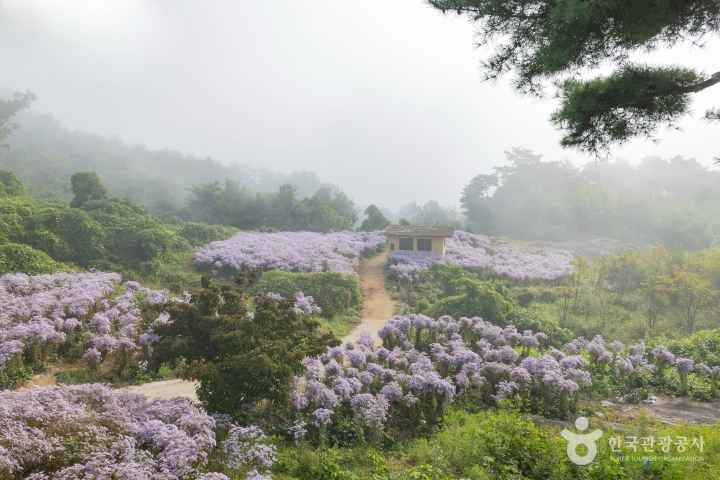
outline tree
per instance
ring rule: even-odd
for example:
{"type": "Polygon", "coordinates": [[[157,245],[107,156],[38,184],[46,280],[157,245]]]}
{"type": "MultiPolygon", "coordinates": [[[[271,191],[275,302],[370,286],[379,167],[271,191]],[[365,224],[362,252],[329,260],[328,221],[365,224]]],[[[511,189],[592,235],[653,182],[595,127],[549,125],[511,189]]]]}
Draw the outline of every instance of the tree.
{"type": "Polygon", "coordinates": [[[21,195],[26,192],[22,183],[14,173],[9,171],[0,170],[0,196],[17,196],[21,195]]]}
{"type": "Polygon", "coordinates": [[[20,111],[29,107],[30,105],[36,98],[31,92],[16,92],[11,100],[0,100],[0,141],[2,141],[8,137],[17,126],[11,122],[12,118],[20,111]]]}
{"type": "Polygon", "coordinates": [[[162,339],[155,346],[155,362],[185,360],[190,364],[184,376],[200,381],[198,395],[210,411],[228,413],[243,422],[253,421],[264,415],[281,416],[288,411],[292,378],[302,371],[302,359],[323,353],[327,347],[339,344],[332,334],[321,331],[318,322],[296,311],[292,300],[279,300],[267,295],[251,297],[235,286],[212,286],[203,278],[204,288],[193,293],[189,303],[175,303],[167,309],[173,321],[157,330],[162,339]]]}
{"type": "Polygon", "coordinates": [[[684,320],[685,328],[688,333],[694,332],[698,314],[713,306],[717,300],[716,295],[712,287],[710,280],[694,272],[681,270],[674,273],[671,279],[670,292],[675,301],[681,309],[684,320]]]}
{"type": "Polygon", "coordinates": [[[474,231],[482,230],[488,232],[492,221],[492,212],[490,204],[491,193],[490,190],[498,185],[498,176],[495,174],[481,174],[474,177],[467,186],[464,187],[461,197],[461,204],[471,229],[474,231]]]}
{"type": "Polygon", "coordinates": [[[80,208],[88,202],[92,200],[102,200],[107,198],[107,191],[96,172],[79,172],[72,175],[71,180],[72,189],[74,197],[70,205],[75,208],[80,208]]]}
{"type": "MultiPolygon", "coordinates": [[[[660,124],[674,125],[678,118],[689,112],[690,96],[720,83],[720,72],[707,74],[686,68],[630,64],[629,55],[640,50],[649,51],[690,39],[700,42],[705,35],[720,33],[720,4],[715,0],[624,0],[594,1],[571,0],[563,1],[537,0],[428,0],[431,5],[443,11],[453,11],[467,16],[479,26],[480,45],[492,45],[495,49],[494,53],[485,63],[487,79],[495,79],[511,71],[515,72],[514,86],[522,92],[541,96],[546,80],[556,80],[560,90],[561,106],[552,116],[552,122],[564,129],[563,146],[576,147],[596,154],[608,149],[611,144],[622,143],[635,136],[651,136],[660,124]],[[575,78],[585,70],[596,68],[608,61],[615,63],[618,68],[610,75],[586,80],[575,78]]],[[[718,110],[710,110],[705,114],[708,119],[718,119],[718,110]]]]}
{"type": "Polygon", "coordinates": [[[376,205],[372,204],[366,208],[364,212],[367,217],[363,221],[360,227],[360,230],[365,231],[376,231],[384,229],[390,222],[384,215],[376,205]]]}

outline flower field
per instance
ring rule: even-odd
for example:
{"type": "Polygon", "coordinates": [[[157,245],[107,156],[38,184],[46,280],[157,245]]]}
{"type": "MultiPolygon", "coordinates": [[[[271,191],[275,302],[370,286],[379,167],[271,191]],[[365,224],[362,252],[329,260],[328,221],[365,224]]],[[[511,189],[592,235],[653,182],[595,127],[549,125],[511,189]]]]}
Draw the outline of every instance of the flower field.
{"type": "Polygon", "coordinates": [[[61,351],[71,356],[73,351],[84,351],[83,357],[89,365],[96,367],[107,357],[119,351],[125,356],[140,355],[143,348],[159,338],[153,333],[153,326],[169,320],[167,315],[162,313],[162,305],[170,300],[167,292],[147,289],[134,282],[122,282],[119,273],[59,273],[50,275],[29,276],[22,274],[11,274],[0,277],[0,302],[3,306],[0,316],[0,367],[14,362],[18,366],[20,354],[26,351],[25,360],[38,365],[44,364],[51,356],[61,351]]]}
{"type": "Polygon", "coordinates": [[[369,436],[377,435],[382,431],[407,431],[418,426],[416,419],[420,418],[431,424],[438,422],[448,404],[460,401],[492,406],[503,400],[515,402],[519,408],[552,417],[566,417],[574,411],[576,402],[582,393],[590,390],[594,378],[615,384],[619,391],[626,391],[652,378],[677,375],[684,384],[690,372],[714,382],[717,389],[720,379],[720,365],[712,368],[685,358],[677,358],[660,345],[648,353],[643,342],[628,347],[617,341],[607,344],[601,336],[589,340],[578,338],[568,343],[561,350],[548,346],[548,339],[542,332],[518,331],[512,326],[502,328],[478,318],[460,318],[442,317],[436,320],[422,315],[394,316],[379,333],[384,343],[380,348],[368,337],[354,343],[332,348],[318,358],[307,358],[304,362],[304,376],[295,379],[294,407],[320,436],[331,425],[340,425],[349,420],[361,425],[369,436]]]}
{"type": "Polygon", "coordinates": [[[292,272],[320,272],[325,271],[351,273],[361,257],[376,250],[385,243],[385,236],[379,232],[346,232],[330,233],[296,232],[263,233],[255,232],[242,232],[227,240],[212,242],[196,251],[194,259],[197,266],[204,269],[232,273],[243,269],[260,270],[280,270],[292,272]]]}
{"type": "MultiPolygon", "coordinates": [[[[53,355],[71,357],[80,355],[87,365],[95,369],[110,358],[123,364],[117,366],[124,369],[129,363],[150,359],[153,344],[161,338],[154,332],[158,326],[171,321],[169,315],[162,310],[169,302],[189,301],[189,298],[173,298],[167,292],[145,288],[133,281],[123,283],[118,273],[60,273],[49,275],[30,276],[22,274],[0,275],[0,304],[4,306],[0,312],[0,374],[5,369],[22,367],[28,360],[32,366],[43,366],[53,355]]],[[[294,298],[294,310],[300,315],[314,315],[322,312],[312,297],[297,291],[294,298]]]]}
{"type": "Polygon", "coordinates": [[[491,272],[496,275],[518,280],[555,280],[571,273],[573,255],[569,252],[557,249],[535,247],[521,248],[508,242],[481,235],[456,230],[455,235],[447,240],[445,257],[419,253],[398,251],[392,253],[389,260],[391,274],[399,278],[409,278],[437,263],[451,263],[471,270],[491,272]]]}
{"type": "Polygon", "coordinates": [[[190,478],[195,479],[227,477],[201,476],[198,469],[204,465],[215,446],[214,420],[187,400],[182,399],[149,401],[144,396],[114,391],[102,385],[87,385],[38,388],[0,393],[0,478],[7,479],[50,480],[67,480],[84,478],[141,480],[190,478]]]}

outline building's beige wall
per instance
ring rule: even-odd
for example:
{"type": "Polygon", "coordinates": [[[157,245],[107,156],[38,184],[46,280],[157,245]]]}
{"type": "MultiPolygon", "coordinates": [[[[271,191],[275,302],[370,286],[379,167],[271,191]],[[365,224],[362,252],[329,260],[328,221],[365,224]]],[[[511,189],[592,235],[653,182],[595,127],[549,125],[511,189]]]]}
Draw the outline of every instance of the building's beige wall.
{"type": "MultiPolygon", "coordinates": [[[[446,252],[445,242],[445,238],[431,238],[432,244],[432,253],[437,255],[444,256],[446,252]]],[[[391,250],[397,250],[399,246],[400,237],[395,235],[386,235],[386,238],[391,250]]],[[[428,238],[426,237],[413,237],[413,250],[417,252],[417,238],[428,238]]]]}
{"type": "Polygon", "coordinates": [[[445,239],[443,238],[432,238],[432,252],[437,255],[444,256],[445,254],[445,239]]]}

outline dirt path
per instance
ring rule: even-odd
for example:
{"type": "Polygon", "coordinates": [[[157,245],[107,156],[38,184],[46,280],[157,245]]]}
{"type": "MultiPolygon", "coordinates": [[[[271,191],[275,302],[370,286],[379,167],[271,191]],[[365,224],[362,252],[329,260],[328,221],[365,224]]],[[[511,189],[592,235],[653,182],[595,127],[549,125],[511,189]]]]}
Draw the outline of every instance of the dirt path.
{"type": "Polygon", "coordinates": [[[395,313],[395,305],[385,288],[384,266],[387,260],[388,252],[384,252],[361,263],[358,270],[363,296],[363,306],[361,314],[361,323],[349,334],[342,340],[346,342],[356,340],[362,335],[366,333],[376,338],[379,330],[395,313]]]}
{"type": "Polygon", "coordinates": [[[691,400],[685,397],[669,397],[664,395],[656,397],[656,402],[651,404],[625,405],[605,401],[605,405],[616,411],[621,417],[633,419],[643,416],[648,416],[664,423],[676,425],[685,423],[696,424],[715,424],[720,421],[720,402],[700,402],[691,400]]]}
{"type": "Polygon", "coordinates": [[[183,397],[188,398],[194,401],[198,400],[196,393],[196,389],[197,383],[178,379],[152,382],[140,385],[123,388],[122,390],[130,392],[143,394],[149,398],[156,399],[169,399],[177,397],[183,397]]]}

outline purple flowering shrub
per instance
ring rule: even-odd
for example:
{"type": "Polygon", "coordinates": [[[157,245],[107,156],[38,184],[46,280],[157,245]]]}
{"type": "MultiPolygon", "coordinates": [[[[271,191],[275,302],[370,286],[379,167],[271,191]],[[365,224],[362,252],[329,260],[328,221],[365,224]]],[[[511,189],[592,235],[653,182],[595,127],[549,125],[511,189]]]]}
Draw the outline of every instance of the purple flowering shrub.
{"type": "Polygon", "coordinates": [[[430,253],[395,251],[390,255],[388,266],[390,274],[396,278],[413,280],[422,272],[436,264],[454,264],[473,271],[481,271],[516,280],[555,280],[569,275],[572,271],[572,254],[566,251],[548,248],[525,248],[516,246],[506,241],[486,236],[456,230],[453,236],[446,241],[446,255],[442,257],[430,253]]]}
{"type": "Polygon", "coordinates": [[[361,436],[376,437],[383,432],[416,431],[437,425],[449,404],[457,401],[494,405],[503,400],[510,400],[530,410],[552,415],[565,416],[573,410],[580,389],[592,383],[583,361],[562,362],[548,353],[545,334],[528,331],[519,332],[512,326],[500,328],[477,317],[456,319],[446,316],[436,320],[422,315],[407,315],[392,318],[379,333],[383,343],[380,347],[368,337],[343,346],[330,348],[321,356],[304,360],[304,375],[295,379],[293,403],[300,416],[320,437],[332,429],[351,421],[361,436]]]}
{"type": "Polygon", "coordinates": [[[383,432],[388,434],[413,431],[438,424],[450,403],[490,406],[506,401],[525,411],[564,418],[574,411],[580,395],[591,395],[599,390],[627,395],[639,388],[653,387],[652,378],[657,372],[669,367],[682,376],[700,370],[710,378],[720,377],[720,367],[696,366],[692,360],[671,358],[661,349],[648,354],[642,342],[627,348],[619,341],[607,343],[600,335],[589,341],[581,337],[566,344],[562,350],[550,346],[546,335],[541,332],[519,331],[513,326],[499,327],[478,317],[455,319],[446,315],[437,319],[415,314],[394,317],[379,331],[382,347],[367,336],[356,342],[328,349],[323,355],[304,359],[304,375],[294,378],[293,405],[300,417],[321,442],[325,435],[338,433],[339,429],[350,422],[356,430],[356,437],[377,437],[383,432]]]}
{"type": "MultiPolygon", "coordinates": [[[[11,480],[19,479],[42,480],[48,479],[67,480],[82,478],[111,478],[141,480],[160,479],[197,479],[215,445],[214,420],[186,399],[162,400],[151,401],[140,395],[115,391],[101,385],[89,385],[47,387],[0,393],[0,478],[11,480]]],[[[223,478],[208,476],[204,478],[223,478]]]]}
{"type": "Polygon", "coordinates": [[[242,232],[227,240],[212,242],[196,251],[194,258],[195,264],[200,268],[222,273],[231,274],[245,270],[279,270],[293,272],[338,272],[351,273],[361,257],[378,250],[386,242],[382,232],[347,232],[327,233],[305,232],[282,232],[276,233],[242,232]]]}
{"type": "Polygon", "coordinates": [[[245,472],[247,480],[262,480],[271,478],[270,472],[276,460],[276,447],[270,443],[268,438],[261,428],[252,425],[246,427],[234,425],[229,429],[227,437],[223,444],[224,462],[229,469],[245,472]]]}
{"type": "Polygon", "coordinates": [[[667,393],[684,395],[688,393],[688,379],[706,383],[709,389],[709,399],[716,397],[720,392],[720,366],[711,366],[705,363],[697,362],[691,358],[677,356],[661,344],[649,351],[643,341],[626,348],[622,342],[614,341],[608,344],[600,335],[589,341],[581,337],[565,345],[564,351],[588,358],[596,393],[608,395],[613,393],[626,401],[633,402],[647,399],[651,390],[667,393]]]}
{"type": "Polygon", "coordinates": [[[124,371],[131,362],[139,358],[148,359],[151,346],[158,338],[154,331],[155,326],[170,321],[166,314],[161,313],[163,307],[170,299],[166,292],[147,289],[134,282],[121,283],[121,275],[113,273],[59,273],[50,275],[29,276],[24,274],[9,274],[0,277],[0,304],[4,306],[0,312],[0,370],[18,367],[21,354],[31,367],[43,367],[49,359],[60,356],[70,359],[82,357],[90,367],[96,368],[110,358],[119,371],[124,371]]]}

